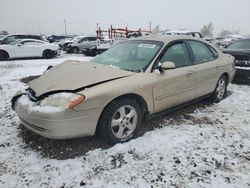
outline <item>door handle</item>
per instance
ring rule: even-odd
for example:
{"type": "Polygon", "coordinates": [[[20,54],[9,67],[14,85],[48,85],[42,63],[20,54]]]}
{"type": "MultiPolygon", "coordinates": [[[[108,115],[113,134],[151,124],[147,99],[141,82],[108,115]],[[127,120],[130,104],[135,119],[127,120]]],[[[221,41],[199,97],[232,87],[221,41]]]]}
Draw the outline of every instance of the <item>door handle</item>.
{"type": "Polygon", "coordinates": [[[219,69],[220,67],[220,65],[216,65],[216,69],[219,69]]]}
{"type": "Polygon", "coordinates": [[[187,79],[188,78],[193,76],[193,72],[188,72],[186,75],[187,79]]]}

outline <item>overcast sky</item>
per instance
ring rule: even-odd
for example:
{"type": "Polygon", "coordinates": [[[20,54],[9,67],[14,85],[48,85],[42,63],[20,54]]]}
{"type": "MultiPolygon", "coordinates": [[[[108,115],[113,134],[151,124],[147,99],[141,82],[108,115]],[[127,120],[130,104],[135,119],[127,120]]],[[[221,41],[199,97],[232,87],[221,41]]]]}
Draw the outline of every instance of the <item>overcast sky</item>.
{"type": "Polygon", "coordinates": [[[64,34],[64,19],[66,20],[67,30],[68,34],[94,34],[97,22],[104,29],[108,28],[112,23],[114,27],[124,27],[128,25],[130,29],[136,29],[140,28],[148,29],[150,20],[152,23],[152,28],[159,24],[161,29],[192,29],[199,30],[205,24],[212,22],[215,28],[213,32],[218,33],[222,28],[231,30],[239,28],[242,34],[250,34],[250,0],[121,0],[33,0],[0,0],[0,30],[7,30],[11,32],[45,34],[64,34]]]}

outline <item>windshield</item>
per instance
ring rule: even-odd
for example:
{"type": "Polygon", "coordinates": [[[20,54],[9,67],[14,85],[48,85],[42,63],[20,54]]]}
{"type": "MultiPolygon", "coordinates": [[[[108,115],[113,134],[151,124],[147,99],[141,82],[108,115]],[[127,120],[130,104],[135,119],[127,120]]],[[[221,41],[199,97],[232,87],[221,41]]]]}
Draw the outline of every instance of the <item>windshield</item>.
{"type": "Polygon", "coordinates": [[[15,45],[21,41],[21,39],[17,39],[19,40],[15,40],[14,42],[10,43],[10,45],[15,45]]]}
{"type": "Polygon", "coordinates": [[[233,44],[229,46],[229,49],[250,49],[250,40],[246,40],[242,41],[237,41],[233,43],[233,44]]]}
{"type": "Polygon", "coordinates": [[[82,36],[78,36],[76,37],[75,37],[71,40],[74,42],[76,42],[83,38],[82,36]]]}
{"type": "Polygon", "coordinates": [[[108,65],[122,69],[134,72],[138,72],[145,71],[148,65],[152,60],[164,44],[161,42],[154,41],[138,40],[130,40],[132,41],[127,41],[120,43],[119,43],[107,51],[93,59],[92,62],[100,64],[108,65]]]}

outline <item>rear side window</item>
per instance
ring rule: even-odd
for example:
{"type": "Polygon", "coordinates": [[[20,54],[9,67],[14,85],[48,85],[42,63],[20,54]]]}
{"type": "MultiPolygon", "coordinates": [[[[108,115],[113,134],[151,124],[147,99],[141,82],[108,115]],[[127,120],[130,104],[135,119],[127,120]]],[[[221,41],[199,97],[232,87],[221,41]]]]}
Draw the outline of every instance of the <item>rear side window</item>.
{"type": "Polygon", "coordinates": [[[17,39],[24,39],[29,38],[24,35],[17,35],[17,37],[16,35],[17,39]]]}
{"type": "Polygon", "coordinates": [[[201,42],[195,41],[189,41],[189,44],[193,52],[193,53],[195,59],[195,63],[197,64],[215,59],[215,55],[213,53],[206,44],[201,42]]]}
{"type": "Polygon", "coordinates": [[[33,39],[39,39],[39,37],[37,36],[28,36],[28,38],[33,39]]]}
{"type": "Polygon", "coordinates": [[[96,41],[97,38],[95,37],[89,37],[88,40],[91,41],[96,41]]]}
{"type": "Polygon", "coordinates": [[[41,37],[40,36],[32,35],[16,35],[16,38],[19,39],[34,39],[41,40],[41,37]]]}
{"type": "Polygon", "coordinates": [[[165,53],[162,57],[160,61],[161,63],[168,61],[173,62],[175,64],[176,68],[181,67],[187,66],[190,65],[188,50],[186,46],[183,42],[178,43],[174,44],[168,48],[167,49],[165,53]]]}
{"type": "Polygon", "coordinates": [[[39,45],[44,44],[42,42],[34,41],[25,41],[21,43],[24,45],[39,45]]]}

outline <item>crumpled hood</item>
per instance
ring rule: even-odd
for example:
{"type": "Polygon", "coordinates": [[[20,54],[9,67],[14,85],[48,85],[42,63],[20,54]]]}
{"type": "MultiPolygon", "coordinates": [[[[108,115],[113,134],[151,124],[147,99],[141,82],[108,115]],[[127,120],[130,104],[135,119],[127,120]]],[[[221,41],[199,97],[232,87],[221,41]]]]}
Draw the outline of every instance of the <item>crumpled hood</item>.
{"type": "Polygon", "coordinates": [[[44,74],[40,77],[32,81],[28,84],[31,89],[35,92],[36,98],[46,93],[56,91],[63,91],[76,90],[80,88],[89,87],[96,84],[115,79],[128,76],[135,74],[135,73],[123,70],[109,66],[89,62],[85,62],[69,60],[65,62],[54,67],[50,69],[44,74]]]}

